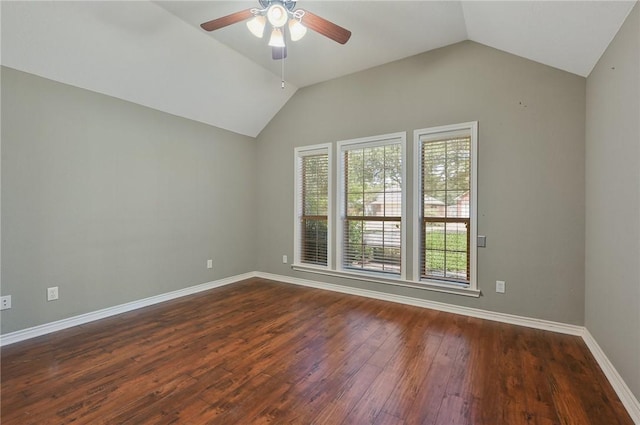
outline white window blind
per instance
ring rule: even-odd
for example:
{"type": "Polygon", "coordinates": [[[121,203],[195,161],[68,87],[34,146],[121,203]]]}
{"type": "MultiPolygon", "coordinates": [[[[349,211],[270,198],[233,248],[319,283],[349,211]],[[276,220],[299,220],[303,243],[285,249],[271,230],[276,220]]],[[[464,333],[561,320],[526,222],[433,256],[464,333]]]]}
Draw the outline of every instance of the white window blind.
{"type": "Polygon", "coordinates": [[[398,135],[390,135],[394,137],[381,136],[366,142],[358,141],[357,143],[341,142],[342,158],[342,195],[343,201],[341,206],[342,228],[342,267],[347,270],[373,272],[397,275],[402,275],[403,229],[403,177],[404,173],[403,154],[403,138],[398,135]]]}
{"type": "Polygon", "coordinates": [[[327,266],[329,262],[329,233],[330,181],[329,147],[306,150],[296,150],[297,166],[297,180],[296,207],[298,219],[296,225],[296,259],[298,263],[321,266],[327,266]]]}
{"type": "Polygon", "coordinates": [[[452,126],[449,130],[438,129],[426,130],[418,136],[418,147],[420,177],[419,204],[419,254],[419,275],[421,279],[449,282],[470,285],[472,280],[472,265],[475,249],[471,242],[475,240],[475,235],[472,202],[475,197],[473,190],[473,183],[475,167],[472,153],[475,135],[475,125],[468,128],[456,128],[452,126]]]}

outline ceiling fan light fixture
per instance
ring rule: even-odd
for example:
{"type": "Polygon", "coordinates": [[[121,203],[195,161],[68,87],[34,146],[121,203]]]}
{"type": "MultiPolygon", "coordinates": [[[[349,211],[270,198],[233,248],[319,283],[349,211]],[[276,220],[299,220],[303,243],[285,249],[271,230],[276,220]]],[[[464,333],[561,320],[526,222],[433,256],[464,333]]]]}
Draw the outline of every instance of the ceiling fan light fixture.
{"type": "Polygon", "coordinates": [[[282,4],[278,3],[273,3],[267,10],[267,18],[270,24],[274,27],[279,28],[285,25],[288,19],[288,13],[286,9],[282,4]]]}
{"type": "Polygon", "coordinates": [[[250,20],[246,24],[248,28],[252,34],[259,38],[263,37],[266,25],[266,20],[265,16],[260,15],[256,15],[250,20]]]}
{"type": "Polygon", "coordinates": [[[271,35],[268,45],[272,47],[285,47],[285,43],[284,38],[282,31],[278,28],[274,28],[271,35]]]}
{"type": "Polygon", "coordinates": [[[297,41],[303,38],[307,31],[307,28],[302,24],[300,20],[296,19],[291,19],[289,22],[289,30],[290,36],[292,41],[297,41]]]}

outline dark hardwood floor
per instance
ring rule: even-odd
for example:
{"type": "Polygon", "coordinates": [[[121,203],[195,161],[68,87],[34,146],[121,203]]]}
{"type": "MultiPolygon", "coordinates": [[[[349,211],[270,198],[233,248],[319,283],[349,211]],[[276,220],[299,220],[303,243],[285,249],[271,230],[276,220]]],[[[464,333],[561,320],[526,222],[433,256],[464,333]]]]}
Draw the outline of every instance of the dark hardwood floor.
{"type": "Polygon", "coordinates": [[[632,425],[632,421],[580,337],[563,335],[408,306],[256,279],[238,283],[15,344],[2,348],[1,383],[1,424],[229,424],[431,424],[510,425],[525,424],[632,425]]]}

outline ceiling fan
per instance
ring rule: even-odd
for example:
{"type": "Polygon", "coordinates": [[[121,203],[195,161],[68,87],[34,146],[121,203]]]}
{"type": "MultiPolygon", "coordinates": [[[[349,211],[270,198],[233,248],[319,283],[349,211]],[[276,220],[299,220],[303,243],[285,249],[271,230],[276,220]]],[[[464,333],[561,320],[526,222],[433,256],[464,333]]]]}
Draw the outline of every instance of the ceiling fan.
{"type": "Polygon", "coordinates": [[[295,9],[296,0],[258,0],[261,8],[252,8],[233,13],[201,24],[202,28],[207,31],[213,31],[252,18],[246,23],[249,30],[257,37],[262,38],[268,22],[271,27],[271,36],[268,44],[272,47],[272,59],[277,60],[286,58],[287,53],[284,33],[288,32],[292,41],[297,41],[304,36],[308,28],[321,34],[341,44],[345,44],[349,39],[351,35],[350,31],[321,17],[303,9],[295,9]]]}

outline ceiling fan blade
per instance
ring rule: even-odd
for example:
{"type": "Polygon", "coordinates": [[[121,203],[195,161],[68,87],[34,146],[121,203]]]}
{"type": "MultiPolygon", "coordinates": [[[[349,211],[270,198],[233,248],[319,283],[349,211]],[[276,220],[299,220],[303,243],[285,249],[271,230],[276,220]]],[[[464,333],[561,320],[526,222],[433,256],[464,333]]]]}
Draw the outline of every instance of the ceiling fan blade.
{"type": "Polygon", "coordinates": [[[284,47],[272,47],[272,59],[274,60],[278,60],[285,59],[287,56],[287,48],[286,46],[284,47]]]}
{"type": "Polygon", "coordinates": [[[337,42],[344,45],[349,39],[351,35],[350,31],[319,16],[305,10],[303,10],[304,14],[301,21],[303,25],[337,42]]]}
{"type": "Polygon", "coordinates": [[[249,18],[253,16],[251,9],[240,11],[229,15],[206,22],[200,25],[204,30],[209,31],[213,31],[235,23],[240,22],[249,18]]]}

